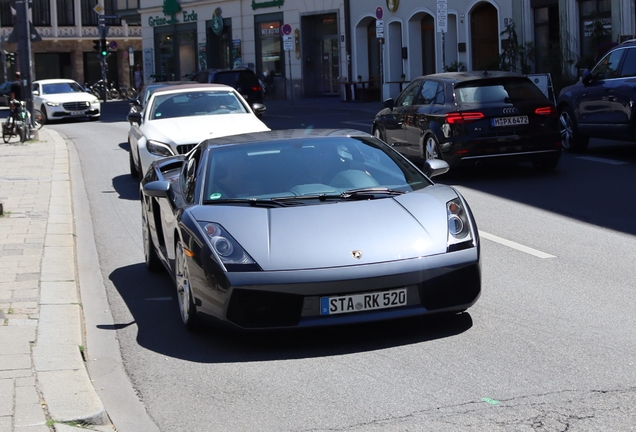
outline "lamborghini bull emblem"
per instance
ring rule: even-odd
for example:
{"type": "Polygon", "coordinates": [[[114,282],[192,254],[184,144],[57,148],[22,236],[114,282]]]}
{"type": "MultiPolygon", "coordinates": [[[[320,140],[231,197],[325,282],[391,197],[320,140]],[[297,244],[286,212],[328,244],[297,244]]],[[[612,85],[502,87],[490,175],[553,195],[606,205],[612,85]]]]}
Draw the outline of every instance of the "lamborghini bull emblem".
{"type": "Polygon", "coordinates": [[[354,258],[358,260],[361,259],[362,255],[362,251],[358,250],[355,250],[351,252],[351,254],[354,258]]]}

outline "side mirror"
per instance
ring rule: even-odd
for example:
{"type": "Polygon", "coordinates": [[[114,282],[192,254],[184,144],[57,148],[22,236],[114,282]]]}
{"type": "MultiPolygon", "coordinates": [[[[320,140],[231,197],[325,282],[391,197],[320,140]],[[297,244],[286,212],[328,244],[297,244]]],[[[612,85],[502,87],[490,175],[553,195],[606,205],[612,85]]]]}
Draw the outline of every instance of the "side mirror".
{"type": "Polygon", "coordinates": [[[144,194],[148,196],[160,198],[168,198],[168,192],[170,189],[170,182],[166,181],[153,181],[144,185],[143,188],[144,194]]]}
{"type": "Polygon", "coordinates": [[[593,78],[593,76],[590,72],[590,71],[586,69],[583,73],[581,80],[584,85],[587,85],[591,83],[593,78]]]}
{"type": "Polygon", "coordinates": [[[256,116],[259,118],[266,112],[266,106],[260,103],[254,103],[252,106],[252,108],[256,116]]]}
{"type": "Polygon", "coordinates": [[[395,102],[393,98],[387,98],[383,103],[383,107],[386,108],[393,109],[395,105],[395,102]]]}
{"type": "Polygon", "coordinates": [[[129,122],[129,123],[133,124],[131,123],[141,124],[142,120],[142,116],[140,112],[132,112],[128,114],[127,119],[129,122]]]}
{"type": "Polygon", "coordinates": [[[431,178],[445,173],[449,171],[450,167],[448,163],[440,159],[429,159],[424,162],[424,172],[427,177],[431,178]]]}
{"type": "Polygon", "coordinates": [[[35,90],[32,92],[34,96],[39,96],[39,91],[37,90],[35,90]]]}

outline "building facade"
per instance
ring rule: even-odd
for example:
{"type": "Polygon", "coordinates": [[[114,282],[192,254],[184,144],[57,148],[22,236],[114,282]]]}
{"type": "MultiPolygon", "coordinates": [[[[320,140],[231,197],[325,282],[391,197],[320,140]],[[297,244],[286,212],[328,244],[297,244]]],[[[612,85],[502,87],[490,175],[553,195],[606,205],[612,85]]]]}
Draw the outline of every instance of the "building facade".
{"type": "MultiPolygon", "coordinates": [[[[93,47],[93,41],[100,38],[99,27],[99,15],[116,16],[117,5],[114,1],[98,2],[87,0],[34,0],[27,14],[30,22],[37,33],[37,37],[31,36],[32,79],[67,78],[83,83],[93,83],[102,78],[102,69],[97,53],[93,47]]],[[[138,23],[130,23],[120,18],[111,18],[103,21],[108,28],[107,40],[110,46],[110,53],[107,59],[107,73],[108,81],[116,85],[130,85],[132,68],[131,63],[135,62],[135,57],[141,63],[141,27],[138,23]]],[[[0,41],[3,51],[15,53],[20,56],[12,36],[15,14],[9,0],[0,0],[0,41]]],[[[4,79],[12,80],[17,66],[4,63],[4,79]]]]}

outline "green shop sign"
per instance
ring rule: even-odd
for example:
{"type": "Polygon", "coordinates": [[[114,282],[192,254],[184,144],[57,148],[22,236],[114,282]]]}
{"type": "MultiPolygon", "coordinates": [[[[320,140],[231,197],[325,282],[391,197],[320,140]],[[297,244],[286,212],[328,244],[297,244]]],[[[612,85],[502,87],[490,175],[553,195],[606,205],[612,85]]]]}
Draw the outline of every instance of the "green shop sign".
{"type": "MultiPolygon", "coordinates": [[[[156,16],[152,18],[152,16],[148,18],[148,22],[150,27],[165,25],[174,24],[180,21],[174,17],[168,17],[164,15],[163,17],[156,16]]],[[[198,19],[198,14],[194,11],[182,11],[182,22],[196,22],[198,19]]]]}
{"type": "Polygon", "coordinates": [[[273,0],[262,2],[257,3],[255,0],[252,0],[252,4],[251,5],[253,10],[255,10],[261,8],[279,7],[279,8],[284,5],[284,0],[273,0]]]}
{"type": "Polygon", "coordinates": [[[212,18],[212,29],[214,34],[218,36],[222,33],[223,27],[223,23],[222,12],[220,8],[217,8],[214,12],[212,18]]]}

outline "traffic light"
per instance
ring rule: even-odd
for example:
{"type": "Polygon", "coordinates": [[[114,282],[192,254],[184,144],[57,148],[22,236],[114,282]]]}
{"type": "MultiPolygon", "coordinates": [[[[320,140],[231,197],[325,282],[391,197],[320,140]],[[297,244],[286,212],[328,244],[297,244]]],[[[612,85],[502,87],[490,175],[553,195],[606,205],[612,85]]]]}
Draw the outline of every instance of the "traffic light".
{"type": "Polygon", "coordinates": [[[16,54],[14,53],[7,53],[6,56],[7,60],[10,65],[15,65],[16,63],[16,54]]]}
{"type": "Polygon", "coordinates": [[[93,40],[93,50],[97,52],[99,52],[101,51],[100,46],[100,40],[93,40]]]}
{"type": "Polygon", "coordinates": [[[108,42],[105,38],[101,38],[103,39],[100,39],[100,56],[104,58],[106,58],[108,55],[108,42]]]}

